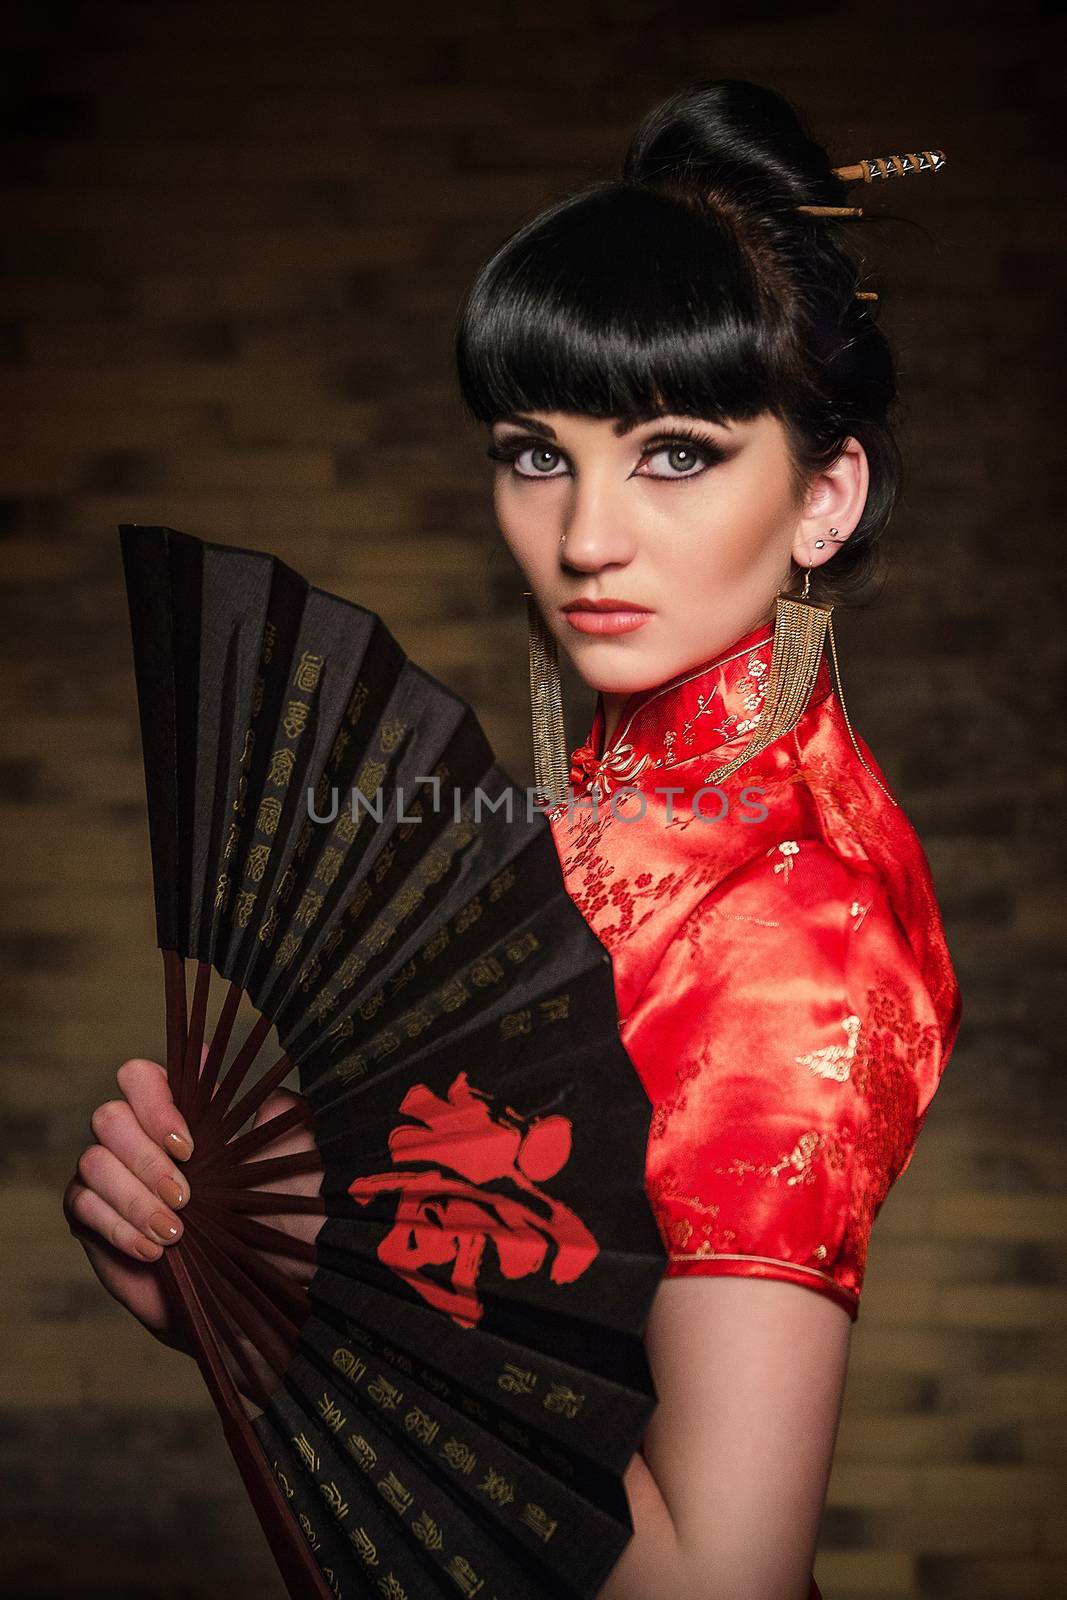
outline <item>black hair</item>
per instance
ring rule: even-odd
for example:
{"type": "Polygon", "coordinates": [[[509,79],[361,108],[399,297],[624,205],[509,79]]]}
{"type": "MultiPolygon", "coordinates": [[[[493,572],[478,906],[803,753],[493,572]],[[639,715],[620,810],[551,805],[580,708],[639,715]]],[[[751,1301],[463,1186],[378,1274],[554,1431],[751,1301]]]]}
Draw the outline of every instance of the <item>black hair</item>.
{"type": "Polygon", "coordinates": [[[871,482],[861,520],[831,561],[812,570],[811,596],[837,602],[866,590],[878,566],[877,545],[900,491],[901,459],[890,414],[896,397],[895,360],[867,301],[856,297],[865,270],[844,242],[852,223],[809,217],[797,206],[856,203],[794,106],[775,90],[747,81],[726,79],[694,84],[653,111],[636,130],[619,179],[594,185],[544,210],[510,236],[479,271],[461,310],[456,357],[462,398],[469,416],[488,424],[514,411],[559,410],[639,421],[666,413],[740,422],[771,411],[787,429],[798,503],[812,474],[834,462],[850,435],[864,445],[871,482]]]}

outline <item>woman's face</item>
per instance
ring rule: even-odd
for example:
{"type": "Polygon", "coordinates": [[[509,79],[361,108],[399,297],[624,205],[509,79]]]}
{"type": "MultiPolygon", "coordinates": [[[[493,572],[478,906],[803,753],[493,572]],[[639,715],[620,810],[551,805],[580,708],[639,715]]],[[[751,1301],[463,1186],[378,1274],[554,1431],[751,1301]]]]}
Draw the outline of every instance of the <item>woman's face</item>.
{"type": "Polygon", "coordinates": [[[614,702],[700,665],[773,614],[775,594],[789,582],[792,559],[814,568],[833,556],[861,516],[867,490],[867,463],[862,447],[850,439],[840,460],[812,480],[802,502],[798,502],[784,427],[771,413],[729,425],[665,415],[635,426],[574,413],[543,412],[510,416],[493,424],[490,450],[495,466],[494,505],[502,535],[529,582],[546,622],[586,683],[614,702]],[[608,611],[574,610],[576,603],[612,601],[608,611]]]}

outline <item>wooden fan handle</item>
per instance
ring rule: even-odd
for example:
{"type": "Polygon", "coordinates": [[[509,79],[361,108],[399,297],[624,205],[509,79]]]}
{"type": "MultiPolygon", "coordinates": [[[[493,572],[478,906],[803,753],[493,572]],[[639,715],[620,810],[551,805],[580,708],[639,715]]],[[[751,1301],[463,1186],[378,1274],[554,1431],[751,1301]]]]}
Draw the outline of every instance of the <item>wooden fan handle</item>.
{"type": "MultiPolygon", "coordinates": [[[[165,1251],[159,1263],[163,1278],[184,1311],[190,1329],[198,1365],[221,1420],[223,1432],[291,1600],[334,1600],[334,1595],[289,1507],[253,1428],[223,1354],[222,1348],[179,1245],[165,1251]]],[[[210,967],[198,963],[192,1019],[188,1016],[184,958],[175,950],[163,949],[168,1077],[176,1103],[183,1112],[191,1110],[197,1092],[199,1059],[203,1036],[210,967]]],[[[271,1024],[262,1018],[240,1056],[240,1072],[231,1071],[226,1105],[271,1024]]],[[[201,1117],[193,1136],[199,1140],[201,1117]]]]}
{"type": "Polygon", "coordinates": [[[294,1519],[248,1417],[213,1330],[179,1250],[169,1248],[161,1258],[160,1267],[186,1313],[195,1344],[198,1363],[221,1420],[225,1436],[291,1599],[296,1600],[335,1600],[308,1543],[294,1519]]]}

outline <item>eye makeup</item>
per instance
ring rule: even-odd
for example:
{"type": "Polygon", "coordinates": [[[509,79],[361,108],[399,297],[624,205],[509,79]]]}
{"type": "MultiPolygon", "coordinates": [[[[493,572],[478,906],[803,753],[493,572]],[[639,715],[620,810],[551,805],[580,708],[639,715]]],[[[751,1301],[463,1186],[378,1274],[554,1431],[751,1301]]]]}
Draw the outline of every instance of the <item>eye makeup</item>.
{"type": "MultiPolygon", "coordinates": [[[[664,474],[635,471],[634,475],[654,478],[660,481],[677,481],[700,476],[709,467],[720,464],[736,453],[736,447],[727,448],[706,432],[693,425],[680,425],[662,429],[641,442],[640,466],[650,457],[673,446],[691,448],[703,464],[698,471],[664,474]]],[[[514,466],[520,456],[530,449],[537,449],[548,455],[555,455],[565,462],[568,458],[565,451],[540,436],[515,432],[497,436],[485,451],[489,460],[514,466]]],[[[523,472],[516,474],[527,480],[539,477],[554,478],[564,475],[557,472],[540,474],[523,472]]]]}

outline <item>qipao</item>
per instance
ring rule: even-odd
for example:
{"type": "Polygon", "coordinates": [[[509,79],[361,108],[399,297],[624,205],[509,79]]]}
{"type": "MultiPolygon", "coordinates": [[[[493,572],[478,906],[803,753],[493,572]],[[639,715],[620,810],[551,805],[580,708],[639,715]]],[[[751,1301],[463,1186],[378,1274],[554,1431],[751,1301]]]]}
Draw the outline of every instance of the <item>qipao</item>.
{"type": "Polygon", "coordinates": [[[573,755],[570,776],[574,797],[548,813],[569,892],[612,956],[622,1038],[652,1103],[645,1184],[668,1255],[667,1276],[725,1274],[786,1280],[828,1295],[857,1318],[871,1230],[889,1189],[906,1168],[959,1029],[960,997],[923,848],[865,743],[856,736],[873,776],[858,759],[824,656],[809,703],[798,724],[711,792],[706,776],[742,750],[763,704],[773,631],[763,623],[714,660],[627,700],[610,750],[603,750],[604,707],[599,697],[590,737],[573,755]]]}

